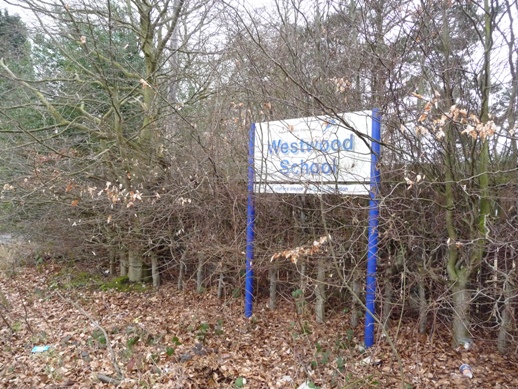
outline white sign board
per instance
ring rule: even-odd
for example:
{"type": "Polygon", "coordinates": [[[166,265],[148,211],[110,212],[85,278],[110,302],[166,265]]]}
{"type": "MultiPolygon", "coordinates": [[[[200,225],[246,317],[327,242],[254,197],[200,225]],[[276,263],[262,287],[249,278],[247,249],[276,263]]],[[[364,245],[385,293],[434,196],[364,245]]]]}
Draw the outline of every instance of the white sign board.
{"type": "Polygon", "coordinates": [[[283,193],[300,194],[307,193],[368,194],[370,186],[371,158],[372,111],[362,111],[343,114],[334,117],[313,117],[258,123],[255,126],[254,155],[254,166],[255,172],[254,193],[283,193]]]}

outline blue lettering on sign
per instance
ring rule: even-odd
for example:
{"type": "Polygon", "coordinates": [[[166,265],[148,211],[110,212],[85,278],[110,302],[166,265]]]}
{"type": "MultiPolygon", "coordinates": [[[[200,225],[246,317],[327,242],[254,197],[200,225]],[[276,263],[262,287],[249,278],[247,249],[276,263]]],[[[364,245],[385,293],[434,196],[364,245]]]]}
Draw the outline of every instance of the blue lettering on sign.
{"type": "Polygon", "coordinates": [[[325,125],[323,129],[323,133],[324,133],[330,128],[337,123],[336,122],[333,118],[332,120],[331,120],[327,122],[325,122],[325,125]]]}
{"type": "Polygon", "coordinates": [[[316,162],[309,162],[302,159],[301,158],[300,163],[292,163],[288,160],[282,160],[280,163],[280,173],[287,176],[317,175],[323,174],[326,175],[336,174],[338,168],[336,163],[336,159],[333,159],[331,163],[327,162],[322,163],[316,162]]]}
{"type": "Polygon", "coordinates": [[[288,157],[282,160],[281,158],[279,172],[284,175],[290,177],[314,176],[323,175],[337,175],[338,171],[338,167],[336,157],[330,162],[313,162],[307,159],[301,159],[298,163],[289,158],[290,155],[305,154],[320,152],[324,154],[335,153],[342,151],[354,151],[354,134],[352,133],[347,137],[340,139],[337,138],[329,140],[313,140],[309,141],[302,139],[296,141],[290,142],[280,139],[276,139],[268,142],[268,153],[271,155],[282,155],[288,157]]]}
{"type": "Polygon", "coordinates": [[[354,150],[354,135],[351,133],[349,137],[342,140],[338,139],[328,140],[318,140],[310,141],[301,140],[298,142],[293,142],[289,143],[280,139],[268,142],[268,154],[288,154],[309,153],[315,151],[320,151],[325,153],[331,151],[335,152],[344,151],[350,151],[354,150]]]}

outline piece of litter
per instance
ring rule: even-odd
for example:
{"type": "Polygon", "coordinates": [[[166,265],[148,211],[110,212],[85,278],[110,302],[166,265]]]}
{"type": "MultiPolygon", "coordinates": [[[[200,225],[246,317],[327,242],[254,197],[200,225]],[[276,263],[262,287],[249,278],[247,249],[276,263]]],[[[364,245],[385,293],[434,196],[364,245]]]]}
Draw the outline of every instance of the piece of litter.
{"type": "Polygon", "coordinates": [[[50,349],[50,346],[34,346],[32,350],[32,353],[39,353],[47,351],[50,349]]]}
{"type": "Polygon", "coordinates": [[[379,359],[377,359],[372,356],[369,356],[361,360],[360,364],[365,365],[370,365],[377,366],[381,364],[381,360],[379,359]]]}
{"type": "Polygon", "coordinates": [[[469,350],[473,348],[474,344],[473,340],[469,338],[462,338],[459,342],[457,347],[456,350],[457,352],[462,351],[462,349],[467,350],[469,350]]]}
{"type": "Polygon", "coordinates": [[[468,364],[462,364],[459,369],[463,376],[470,378],[474,377],[473,376],[472,369],[468,364]]]}

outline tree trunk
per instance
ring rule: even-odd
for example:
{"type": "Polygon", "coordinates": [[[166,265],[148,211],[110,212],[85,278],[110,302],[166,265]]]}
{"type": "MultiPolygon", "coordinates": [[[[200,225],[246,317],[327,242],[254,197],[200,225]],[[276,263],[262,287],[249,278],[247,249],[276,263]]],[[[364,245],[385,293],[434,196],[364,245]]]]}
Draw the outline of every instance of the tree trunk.
{"type": "Polygon", "coordinates": [[[156,254],[152,252],[151,257],[151,262],[152,270],[151,268],[153,288],[159,288],[160,284],[160,275],[158,265],[158,259],[156,254]]]}
{"type": "Polygon", "coordinates": [[[306,286],[306,261],[304,258],[300,258],[299,262],[300,264],[300,289],[304,292],[305,292],[306,286]]]}
{"type": "Polygon", "coordinates": [[[300,314],[304,313],[305,307],[305,301],[306,279],[306,260],[305,258],[301,258],[299,259],[300,267],[300,271],[299,269],[300,277],[300,290],[301,292],[300,297],[297,298],[296,307],[297,305],[297,313],[300,314]]]}
{"type": "Polygon", "coordinates": [[[453,304],[453,323],[452,327],[453,333],[453,340],[452,338],[453,347],[458,347],[472,340],[469,330],[470,318],[469,314],[471,297],[468,289],[467,288],[468,280],[464,273],[461,270],[458,278],[452,289],[453,295],[452,294],[453,304]]]}
{"type": "Polygon", "coordinates": [[[350,323],[352,328],[356,328],[359,324],[359,305],[357,300],[360,296],[361,290],[361,286],[359,281],[355,274],[353,277],[352,285],[351,289],[353,294],[351,304],[351,316],[350,323]]]}
{"type": "Polygon", "coordinates": [[[184,286],[183,282],[185,271],[185,260],[187,253],[187,249],[185,249],[182,254],[181,258],[179,262],[179,272],[178,276],[177,289],[179,290],[183,290],[184,286]]]}
{"type": "Polygon", "coordinates": [[[513,319],[513,310],[511,302],[512,296],[512,290],[511,285],[508,279],[505,279],[503,287],[503,298],[504,298],[501,315],[501,321],[499,329],[497,344],[498,350],[501,353],[506,353],[507,351],[509,336],[509,334],[512,328],[513,319]]]}
{"type": "Polygon", "coordinates": [[[112,276],[114,276],[116,272],[116,266],[117,252],[115,247],[111,247],[109,251],[109,256],[110,260],[109,265],[109,274],[112,276]]]}
{"type": "Polygon", "coordinates": [[[326,287],[325,283],[326,265],[324,256],[319,256],[317,264],[317,271],[316,294],[316,298],[315,309],[316,319],[317,323],[324,323],[325,319],[325,312],[326,294],[325,289],[326,287]]]}
{"type": "Polygon", "coordinates": [[[276,308],[276,304],[277,292],[276,294],[278,275],[278,267],[276,263],[275,262],[271,268],[270,266],[269,273],[270,282],[269,293],[269,309],[271,310],[275,310],[276,308]]]}
{"type": "Polygon", "coordinates": [[[128,270],[129,266],[128,259],[128,253],[127,249],[122,249],[120,255],[120,276],[123,277],[128,275],[128,270]]]}
{"type": "Polygon", "coordinates": [[[203,278],[204,266],[204,259],[202,255],[199,255],[198,259],[197,276],[197,292],[202,294],[203,290],[203,282],[204,276],[203,278]]]}
{"type": "Polygon", "coordinates": [[[423,280],[421,279],[418,284],[419,318],[418,324],[419,328],[419,333],[423,334],[426,333],[427,326],[428,306],[428,302],[426,296],[426,289],[423,280]]]}
{"type": "Polygon", "coordinates": [[[128,272],[128,277],[130,282],[141,282],[143,278],[143,263],[140,257],[139,251],[135,249],[130,249],[128,252],[128,263],[129,267],[128,272]]]}
{"type": "MultiPolygon", "coordinates": [[[[176,25],[171,35],[171,47],[172,53],[170,57],[170,63],[173,74],[169,78],[168,92],[169,96],[168,100],[172,104],[176,104],[178,100],[178,75],[177,75],[179,68],[178,54],[179,42],[179,30],[176,25]]],[[[174,0],[173,8],[176,10],[179,6],[179,0],[174,0]]]]}
{"type": "Polygon", "coordinates": [[[393,299],[394,289],[391,280],[393,272],[392,267],[395,265],[390,265],[387,269],[385,274],[384,283],[384,287],[382,307],[382,322],[384,327],[388,329],[389,320],[392,312],[393,304],[393,299]]]}
{"type": "Polygon", "coordinates": [[[184,262],[181,261],[179,264],[179,272],[177,285],[177,289],[179,290],[183,290],[184,288],[183,282],[185,265],[184,262]]]}
{"type": "Polygon", "coordinates": [[[217,297],[221,299],[222,298],[223,298],[225,287],[225,281],[224,283],[225,277],[226,268],[224,265],[221,269],[218,280],[218,284],[217,297]]]}

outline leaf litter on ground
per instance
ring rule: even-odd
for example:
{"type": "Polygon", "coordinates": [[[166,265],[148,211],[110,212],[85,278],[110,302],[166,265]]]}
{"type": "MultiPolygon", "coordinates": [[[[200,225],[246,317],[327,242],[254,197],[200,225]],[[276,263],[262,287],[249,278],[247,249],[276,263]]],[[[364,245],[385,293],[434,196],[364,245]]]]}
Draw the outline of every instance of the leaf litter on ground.
{"type": "Polygon", "coordinates": [[[361,327],[350,329],[347,314],[331,312],[325,325],[315,323],[310,312],[298,317],[292,303],[288,301],[273,312],[267,308],[267,300],[255,303],[253,317],[247,320],[243,314],[243,302],[241,298],[218,299],[210,289],[200,294],[193,289],[180,292],[172,285],[140,292],[101,291],[87,288],[67,289],[65,293],[56,287],[54,279],[58,270],[49,265],[46,269],[27,268],[13,276],[0,275],[0,291],[9,304],[9,308],[0,307],[5,321],[0,329],[0,385],[6,388],[146,388],[295,388],[306,382],[318,388],[401,388],[403,382],[410,388],[518,388],[518,379],[514,373],[518,365],[517,356],[504,356],[497,353],[492,341],[476,338],[474,348],[455,350],[450,347],[447,329],[437,330],[433,337],[417,334],[417,324],[411,321],[388,332],[396,344],[404,373],[402,378],[397,360],[385,339],[379,336],[374,347],[364,351],[361,342],[364,331],[361,327]],[[469,364],[473,370],[473,379],[458,374],[461,364],[469,364]],[[44,353],[31,353],[33,347],[42,345],[50,346],[44,353]]]}

